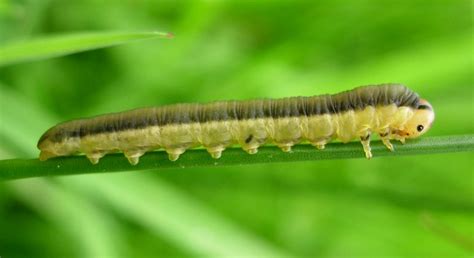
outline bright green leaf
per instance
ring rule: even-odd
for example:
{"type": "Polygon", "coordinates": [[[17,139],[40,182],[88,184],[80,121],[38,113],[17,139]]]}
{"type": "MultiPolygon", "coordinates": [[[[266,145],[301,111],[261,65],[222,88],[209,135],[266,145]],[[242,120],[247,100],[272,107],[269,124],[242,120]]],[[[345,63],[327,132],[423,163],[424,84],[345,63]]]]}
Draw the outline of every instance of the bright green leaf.
{"type": "Polygon", "coordinates": [[[138,40],[157,38],[171,38],[174,36],[170,33],[152,31],[154,32],[105,32],[79,33],[66,35],[45,37],[22,42],[13,42],[6,45],[0,46],[0,66],[8,65],[28,61],[44,59],[66,55],[85,51],[113,46],[127,43],[138,40]]]}

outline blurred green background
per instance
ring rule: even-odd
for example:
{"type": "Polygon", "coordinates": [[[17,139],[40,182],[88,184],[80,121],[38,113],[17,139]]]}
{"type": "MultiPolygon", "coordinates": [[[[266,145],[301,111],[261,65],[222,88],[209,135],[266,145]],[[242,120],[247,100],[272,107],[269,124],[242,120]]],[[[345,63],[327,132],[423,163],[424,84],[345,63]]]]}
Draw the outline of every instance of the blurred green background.
{"type": "MultiPolygon", "coordinates": [[[[0,159],[37,157],[36,141],[47,128],[60,121],[97,114],[172,103],[333,93],[360,85],[393,82],[404,83],[432,103],[438,115],[429,136],[473,133],[473,1],[420,0],[386,1],[365,0],[307,1],[122,1],[100,0],[70,1],[48,0],[0,0],[0,44],[46,35],[85,31],[161,30],[173,32],[176,36],[173,40],[150,40],[53,59],[0,67],[0,159]]],[[[473,152],[419,156],[272,164],[220,168],[176,169],[148,172],[134,172],[20,180],[0,184],[0,256],[5,257],[221,257],[225,256],[294,257],[472,257],[474,241],[474,189],[473,152]]]]}

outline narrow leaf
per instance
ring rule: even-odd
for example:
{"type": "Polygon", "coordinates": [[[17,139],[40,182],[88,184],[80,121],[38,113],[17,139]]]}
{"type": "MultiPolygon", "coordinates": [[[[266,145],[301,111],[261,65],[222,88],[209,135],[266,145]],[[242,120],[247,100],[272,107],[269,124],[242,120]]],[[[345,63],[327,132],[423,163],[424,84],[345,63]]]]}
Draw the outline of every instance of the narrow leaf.
{"type": "MultiPolygon", "coordinates": [[[[364,156],[360,143],[353,142],[346,144],[338,143],[328,144],[324,150],[319,150],[309,145],[296,145],[291,153],[285,153],[276,147],[261,147],[256,155],[249,155],[240,149],[232,148],[225,151],[220,159],[212,159],[208,153],[202,149],[186,151],[176,162],[169,161],[167,155],[164,151],[157,151],[148,153],[140,158],[139,164],[135,166],[130,165],[123,154],[110,154],[101,159],[98,165],[93,165],[83,156],[60,157],[42,162],[36,159],[13,159],[0,161],[0,180],[14,179],[32,177],[64,175],[97,173],[174,168],[202,167],[246,165],[252,164],[282,162],[311,161],[332,159],[363,158],[364,156]]],[[[409,141],[404,145],[393,143],[396,149],[393,153],[389,151],[379,142],[373,142],[372,151],[375,157],[403,155],[427,154],[468,151],[474,151],[474,135],[460,135],[453,136],[424,137],[420,139],[409,141]]]]}
{"type": "Polygon", "coordinates": [[[91,33],[80,33],[57,36],[52,36],[20,42],[13,42],[6,45],[0,46],[0,66],[8,65],[28,61],[44,59],[66,55],[85,51],[113,46],[127,43],[138,40],[156,38],[171,38],[174,36],[170,33],[162,32],[95,32],[91,33]]]}

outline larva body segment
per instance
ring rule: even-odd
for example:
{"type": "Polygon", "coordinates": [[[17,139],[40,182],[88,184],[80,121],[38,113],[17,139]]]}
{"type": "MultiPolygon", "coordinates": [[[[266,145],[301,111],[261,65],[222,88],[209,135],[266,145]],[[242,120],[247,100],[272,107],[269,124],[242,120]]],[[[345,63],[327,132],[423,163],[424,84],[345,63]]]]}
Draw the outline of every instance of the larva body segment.
{"type": "Polygon", "coordinates": [[[429,129],[434,119],[434,113],[431,105],[405,86],[397,84],[385,84],[374,86],[365,86],[337,94],[308,97],[296,97],[272,100],[268,99],[258,100],[217,102],[206,104],[179,104],[154,108],[146,108],[66,122],[52,127],[39,140],[38,147],[41,151],[40,159],[45,160],[52,157],[84,153],[94,165],[107,153],[116,152],[123,152],[131,164],[137,164],[140,158],[145,152],[157,149],[164,149],[173,161],[188,149],[203,145],[214,158],[219,158],[224,150],[231,145],[237,144],[250,154],[257,154],[258,147],[267,143],[274,143],[284,151],[290,151],[293,145],[303,142],[307,142],[322,150],[327,143],[334,139],[347,142],[359,137],[367,158],[372,156],[370,149],[370,138],[373,133],[378,134],[385,145],[392,151],[391,139],[403,141],[407,138],[417,137],[429,129]]]}

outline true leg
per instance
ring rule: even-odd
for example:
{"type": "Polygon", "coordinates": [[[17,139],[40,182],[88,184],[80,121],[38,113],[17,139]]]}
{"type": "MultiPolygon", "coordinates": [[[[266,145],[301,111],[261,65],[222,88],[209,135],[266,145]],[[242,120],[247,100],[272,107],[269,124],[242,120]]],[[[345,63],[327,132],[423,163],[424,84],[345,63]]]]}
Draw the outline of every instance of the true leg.
{"type": "Polygon", "coordinates": [[[361,139],[361,143],[363,147],[365,154],[366,158],[368,159],[372,158],[372,156],[370,144],[370,139],[371,135],[370,132],[367,132],[365,136],[361,136],[360,139],[361,139]]]}
{"type": "Polygon", "coordinates": [[[396,134],[392,134],[393,139],[398,140],[403,144],[405,144],[405,137],[398,135],[400,134],[394,133],[396,134]]]}
{"type": "Polygon", "coordinates": [[[380,138],[383,143],[390,151],[394,151],[394,148],[390,141],[390,130],[391,129],[387,128],[386,129],[379,133],[380,138]]]}

